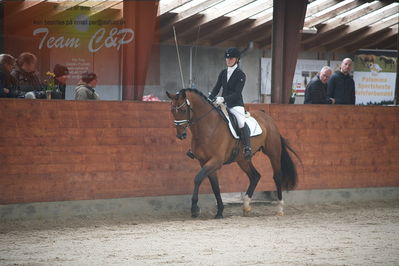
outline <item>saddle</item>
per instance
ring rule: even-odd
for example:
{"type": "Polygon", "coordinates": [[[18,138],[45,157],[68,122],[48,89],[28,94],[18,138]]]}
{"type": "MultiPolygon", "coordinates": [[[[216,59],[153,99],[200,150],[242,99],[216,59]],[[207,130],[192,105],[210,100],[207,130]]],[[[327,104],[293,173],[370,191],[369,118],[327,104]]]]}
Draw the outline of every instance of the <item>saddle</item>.
{"type": "MultiPolygon", "coordinates": [[[[225,104],[219,104],[218,109],[225,122],[229,125],[230,132],[235,139],[240,139],[239,134],[240,130],[238,126],[237,120],[234,114],[231,113],[228,109],[225,104]]],[[[248,126],[250,130],[250,137],[257,136],[262,134],[262,129],[256,120],[256,119],[251,116],[249,112],[246,112],[246,117],[245,122],[248,126]]]]}

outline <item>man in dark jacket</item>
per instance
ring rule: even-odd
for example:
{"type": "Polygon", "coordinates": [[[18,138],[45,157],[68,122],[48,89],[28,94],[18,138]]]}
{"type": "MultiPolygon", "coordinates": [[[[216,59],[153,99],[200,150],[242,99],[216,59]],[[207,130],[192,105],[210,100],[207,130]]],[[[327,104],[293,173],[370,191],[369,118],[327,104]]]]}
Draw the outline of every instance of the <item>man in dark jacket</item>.
{"type": "Polygon", "coordinates": [[[330,67],[326,66],[324,66],[316,76],[310,81],[306,87],[305,94],[305,99],[304,103],[307,104],[332,104],[335,102],[334,99],[330,98],[327,97],[327,83],[329,79],[332,74],[332,71],[330,67]]]}
{"type": "Polygon", "coordinates": [[[11,98],[15,96],[16,84],[17,83],[13,76],[10,74],[15,64],[15,59],[13,56],[6,54],[1,54],[0,57],[0,98],[11,98]]]}
{"type": "Polygon", "coordinates": [[[340,67],[340,71],[335,72],[331,77],[328,83],[328,97],[335,99],[335,104],[355,104],[356,100],[355,95],[355,86],[354,81],[350,73],[352,69],[352,60],[349,58],[345,58],[342,62],[340,67]]]}
{"type": "Polygon", "coordinates": [[[217,104],[225,102],[230,112],[237,118],[237,122],[240,129],[240,137],[242,140],[244,148],[244,156],[246,160],[250,160],[252,153],[250,142],[250,130],[248,126],[245,122],[245,112],[242,94],[246,79],[245,73],[239,68],[240,52],[237,48],[230,48],[225,51],[225,58],[227,67],[220,72],[217,82],[215,86],[210,94],[209,98],[217,104]],[[216,98],[221,88],[223,88],[222,96],[216,98]]]}

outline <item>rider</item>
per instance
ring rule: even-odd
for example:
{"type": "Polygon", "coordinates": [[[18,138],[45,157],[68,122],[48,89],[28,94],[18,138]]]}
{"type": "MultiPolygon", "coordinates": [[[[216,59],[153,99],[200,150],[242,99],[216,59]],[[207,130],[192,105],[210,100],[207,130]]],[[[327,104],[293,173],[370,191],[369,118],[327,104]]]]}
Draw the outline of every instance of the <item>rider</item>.
{"type": "Polygon", "coordinates": [[[245,122],[245,112],[242,91],[245,84],[246,76],[244,72],[239,68],[240,52],[237,48],[228,48],[225,52],[225,57],[227,69],[223,69],[220,73],[216,84],[209,96],[209,99],[217,104],[226,103],[227,107],[232,114],[236,117],[240,130],[239,134],[244,146],[244,156],[247,161],[251,158],[252,154],[250,143],[250,131],[248,126],[245,122]],[[222,87],[223,87],[222,97],[216,97],[222,87]]]}

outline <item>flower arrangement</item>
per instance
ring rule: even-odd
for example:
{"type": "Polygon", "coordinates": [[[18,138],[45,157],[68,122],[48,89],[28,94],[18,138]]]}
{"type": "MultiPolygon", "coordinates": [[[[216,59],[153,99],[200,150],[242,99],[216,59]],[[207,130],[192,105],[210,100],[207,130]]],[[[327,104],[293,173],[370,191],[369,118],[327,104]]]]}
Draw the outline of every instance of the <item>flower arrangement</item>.
{"type": "Polygon", "coordinates": [[[49,71],[46,73],[46,77],[47,75],[48,77],[45,83],[46,85],[46,90],[49,91],[53,91],[55,88],[56,87],[54,77],[55,79],[55,74],[49,71]]]}

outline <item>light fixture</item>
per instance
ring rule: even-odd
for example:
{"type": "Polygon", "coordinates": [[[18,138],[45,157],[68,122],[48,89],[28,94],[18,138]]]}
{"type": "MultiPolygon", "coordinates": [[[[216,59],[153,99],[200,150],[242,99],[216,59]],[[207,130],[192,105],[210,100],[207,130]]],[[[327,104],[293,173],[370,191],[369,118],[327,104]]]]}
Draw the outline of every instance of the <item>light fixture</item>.
{"type": "Polygon", "coordinates": [[[317,34],[318,31],[316,27],[303,27],[303,30],[302,28],[301,33],[310,34],[317,34]]]}

